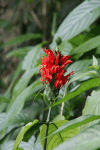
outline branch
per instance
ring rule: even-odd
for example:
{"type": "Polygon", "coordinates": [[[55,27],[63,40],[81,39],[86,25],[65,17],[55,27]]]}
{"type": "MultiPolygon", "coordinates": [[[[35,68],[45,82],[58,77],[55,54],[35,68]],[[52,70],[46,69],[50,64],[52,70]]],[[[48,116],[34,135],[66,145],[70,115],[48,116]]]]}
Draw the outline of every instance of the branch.
{"type": "Polygon", "coordinates": [[[28,9],[33,19],[39,28],[40,29],[42,29],[42,25],[38,17],[34,11],[30,6],[31,5],[27,4],[28,9]]]}

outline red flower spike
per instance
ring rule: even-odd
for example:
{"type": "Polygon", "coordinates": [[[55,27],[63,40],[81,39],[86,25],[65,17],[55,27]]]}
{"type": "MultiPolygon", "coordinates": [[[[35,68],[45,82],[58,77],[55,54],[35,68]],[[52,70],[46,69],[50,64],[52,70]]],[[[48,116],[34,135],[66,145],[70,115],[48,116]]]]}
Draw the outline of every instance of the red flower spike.
{"type": "Polygon", "coordinates": [[[42,50],[47,54],[47,58],[46,56],[43,56],[43,59],[40,58],[42,63],[41,66],[42,66],[39,71],[41,74],[41,80],[44,86],[44,82],[47,83],[53,84],[56,89],[61,87],[69,80],[68,78],[71,74],[75,74],[74,73],[73,71],[67,75],[65,76],[64,77],[64,73],[67,71],[65,70],[64,69],[67,64],[73,63],[72,62],[71,60],[67,60],[71,58],[71,56],[65,55],[67,56],[63,56],[60,52],[57,52],[56,49],[54,53],[52,53],[54,52],[49,49],[45,48],[45,49],[42,50]]]}

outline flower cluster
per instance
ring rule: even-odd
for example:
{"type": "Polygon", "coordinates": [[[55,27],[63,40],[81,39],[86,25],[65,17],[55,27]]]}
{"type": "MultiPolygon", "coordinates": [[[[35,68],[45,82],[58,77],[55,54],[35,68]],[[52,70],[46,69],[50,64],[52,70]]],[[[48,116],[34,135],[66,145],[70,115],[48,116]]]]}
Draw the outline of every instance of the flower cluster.
{"type": "Polygon", "coordinates": [[[44,55],[42,60],[41,58],[41,63],[42,61],[41,66],[42,66],[39,71],[41,74],[41,80],[43,83],[44,86],[44,82],[47,83],[53,84],[53,85],[56,89],[61,87],[68,81],[68,77],[72,74],[73,74],[73,71],[67,75],[65,77],[64,74],[66,71],[64,68],[65,68],[65,66],[73,62],[71,60],[67,60],[71,58],[71,56],[65,55],[67,56],[63,56],[59,51],[58,53],[55,49],[54,54],[52,50],[46,48],[44,49],[43,50],[47,55],[47,57],[45,56],[44,55]]]}

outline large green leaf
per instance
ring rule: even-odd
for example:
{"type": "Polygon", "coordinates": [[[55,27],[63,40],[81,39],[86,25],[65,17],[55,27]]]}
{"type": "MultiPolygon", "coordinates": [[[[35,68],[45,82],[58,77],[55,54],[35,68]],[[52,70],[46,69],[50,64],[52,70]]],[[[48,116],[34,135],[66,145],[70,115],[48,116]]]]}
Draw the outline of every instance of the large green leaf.
{"type": "Polygon", "coordinates": [[[68,100],[73,98],[76,96],[77,96],[83,92],[94,87],[99,87],[100,85],[100,78],[94,78],[96,79],[91,79],[87,81],[86,81],[80,85],[79,85],[78,89],[77,89],[74,91],[70,93],[69,93],[62,99],[57,102],[56,102],[52,105],[50,106],[53,107],[60,104],[65,101],[69,101],[68,100]]]}
{"type": "Polygon", "coordinates": [[[12,86],[13,88],[14,84],[16,81],[18,77],[22,70],[22,62],[20,62],[17,67],[12,77],[12,80],[4,96],[9,97],[9,96],[11,92],[12,86]]]}
{"type": "Polygon", "coordinates": [[[27,71],[28,70],[33,69],[37,63],[39,59],[40,56],[41,44],[38,45],[34,47],[33,48],[33,49],[28,52],[24,59],[22,69],[27,71]]]}
{"type": "Polygon", "coordinates": [[[75,76],[70,80],[68,84],[72,83],[74,81],[84,78],[85,76],[94,77],[98,77],[98,73],[95,71],[88,71],[83,73],[82,73],[75,76]]]}
{"type": "Polygon", "coordinates": [[[80,133],[68,140],[61,144],[53,150],[93,150],[100,147],[100,123],[99,123],[95,125],[94,125],[80,133]]]}
{"type": "Polygon", "coordinates": [[[31,122],[26,125],[25,126],[20,132],[17,137],[12,150],[16,150],[20,143],[23,139],[25,134],[29,129],[33,127],[33,131],[36,131],[39,127],[41,124],[40,125],[38,120],[33,120],[35,121],[31,122]]]}
{"type": "MultiPolygon", "coordinates": [[[[46,149],[49,150],[51,150],[58,145],[68,139],[72,137],[78,133],[79,133],[79,128],[74,128],[68,131],[66,131],[66,129],[61,133],[59,133],[50,137],[47,138],[47,145],[46,149]]],[[[61,126],[67,122],[69,121],[66,120],[59,120],[61,121],[56,121],[49,125],[48,135],[50,135],[51,134],[61,126]]],[[[44,146],[44,140],[42,140],[45,136],[46,126],[45,124],[41,127],[40,132],[40,138],[42,141],[41,142],[42,146],[44,146]]]]}
{"type": "Polygon", "coordinates": [[[67,42],[69,41],[64,41],[58,46],[59,52],[60,50],[62,54],[65,55],[69,55],[69,54],[73,48],[71,43],[67,42]]]}
{"type": "Polygon", "coordinates": [[[21,113],[17,115],[13,118],[13,119],[11,123],[11,124],[20,123],[25,123],[25,124],[31,121],[32,121],[31,117],[26,114],[21,113]]]}
{"type": "MultiPolygon", "coordinates": [[[[12,130],[16,129],[23,126],[24,125],[33,120],[27,115],[21,113],[17,115],[16,115],[10,123],[10,124],[6,130],[2,136],[1,134],[0,140],[1,140],[6,137],[6,136],[12,132],[12,130]]],[[[0,116],[0,130],[1,132],[4,128],[4,127],[6,124],[7,115],[2,113],[0,116]]]]}
{"type": "MultiPolygon", "coordinates": [[[[18,149],[15,150],[34,150],[34,148],[32,147],[33,146],[28,143],[22,141],[20,144],[18,149]]],[[[6,143],[2,144],[0,148],[2,148],[0,150],[12,150],[13,149],[14,141],[12,140],[13,141],[9,141],[6,143]]]]}
{"type": "Polygon", "coordinates": [[[83,44],[87,39],[88,41],[90,37],[88,36],[88,32],[86,35],[80,34],[76,36],[69,40],[69,42],[73,44],[75,47],[80,45],[83,44]]]}
{"type": "Polygon", "coordinates": [[[9,41],[3,45],[3,47],[10,46],[15,45],[13,44],[17,44],[30,40],[31,39],[35,39],[42,38],[42,35],[37,33],[36,34],[30,33],[29,34],[21,35],[10,41],[9,41]]]}
{"type": "Polygon", "coordinates": [[[68,68],[66,73],[65,74],[65,75],[71,72],[72,71],[74,71],[75,74],[79,72],[83,73],[81,72],[90,66],[89,65],[93,64],[92,63],[92,60],[84,59],[86,60],[79,60],[75,62],[72,63],[68,68]]]}
{"type": "Polygon", "coordinates": [[[34,146],[35,150],[43,150],[40,140],[40,135],[38,135],[38,136],[35,143],[34,142],[34,146]]]}
{"type": "MultiPolygon", "coordinates": [[[[86,101],[85,106],[82,113],[83,115],[88,114],[100,115],[100,91],[93,91],[91,94],[91,96],[88,96],[86,101]]],[[[100,120],[96,121],[97,120],[94,121],[89,123],[82,126],[81,125],[81,130],[83,130],[88,127],[95,123],[96,123],[100,120]]]]}
{"type": "Polygon", "coordinates": [[[62,115],[58,115],[51,121],[53,122],[61,120],[65,120],[65,117],[62,115]]]}
{"type": "Polygon", "coordinates": [[[65,128],[66,130],[66,131],[74,128],[82,125],[90,122],[96,120],[100,119],[100,115],[96,115],[98,116],[90,114],[88,115],[84,115],[72,120],[71,120],[68,122],[64,124],[60,127],[58,128],[60,129],[58,129],[49,136],[51,136],[56,134],[60,132],[61,133],[65,128]]]}
{"type": "Polygon", "coordinates": [[[98,66],[99,69],[98,62],[98,61],[95,57],[94,55],[93,57],[93,65],[94,65],[98,66]]]}
{"type": "Polygon", "coordinates": [[[16,49],[10,52],[5,56],[9,57],[14,56],[20,57],[20,55],[24,55],[28,53],[27,52],[33,48],[33,46],[27,46],[29,47],[24,47],[16,49]]]}
{"type": "Polygon", "coordinates": [[[1,113],[0,116],[0,133],[4,127],[6,118],[6,115],[7,117],[6,113],[1,113]]]}
{"type": "Polygon", "coordinates": [[[42,45],[46,44],[47,42],[46,40],[45,42],[41,42],[43,43],[37,45],[30,50],[25,57],[23,63],[22,69],[26,71],[29,71],[34,68],[37,64],[38,60],[39,60],[42,47],[42,45]]]}
{"type": "Polygon", "coordinates": [[[0,105],[0,113],[3,112],[4,109],[6,108],[7,104],[8,103],[2,102],[0,105]]]}
{"type": "Polygon", "coordinates": [[[0,103],[3,102],[7,103],[10,102],[10,99],[4,96],[0,96],[0,103]]]}
{"type": "MultiPolygon", "coordinates": [[[[24,90],[20,93],[14,101],[15,102],[11,103],[10,107],[7,113],[7,121],[6,125],[7,127],[9,122],[10,123],[14,117],[18,114],[19,114],[23,107],[26,99],[29,95],[30,96],[31,93],[30,93],[34,86],[35,87],[37,83],[37,82],[35,82],[29,86],[24,90]]],[[[41,86],[40,87],[41,89],[41,86]]],[[[34,91],[33,92],[34,94],[34,91]]]]}
{"type": "Polygon", "coordinates": [[[28,71],[24,73],[18,82],[15,86],[13,90],[12,96],[13,97],[11,98],[16,97],[16,95],[18,95],[25,89],[29,82],[31,78],[34,74],[39,72],[39,67],[37,67],[35,68],[30,70],[30,72],[28,72],[28,71]]]}
{"type": "Polygon", "coordinates": [[[54,37],[53,42],[51,45],[51,48],[53,48],[57,45],[56,44],[55,40],[59,37],[61,37],[62,41],[71,39],[73,37],[77,35],[83,31],[87,28],[99,17],[100,13],[100,1],[98,0],[88,0],[90,1],[85,1],[77,7],[67,16],[58,29],[57,32],[54,37]]]}
{"type": "Polygon", "coordinates": [[[71,54],[82,53],[84,53],[93,49],[99,46],[100,46],[100,36],[96,36],[98,37],[95,37],[87,41],[73,50],[72,49],[71,54]]]}
{"type": "Polygon", "coordinates": [[[7,112],[9,110],[12,104],[15,100],[17,97],[17,95],[18,97],[23,90],[24,92],[24,90],[28,84],[29,82],[29,81],[34,74],[38,72],[39,68],[38,66],[37,68],[33,69],[29,72],[28,71],[23,74],[21,78],[15,86],[12,93],[12,98],[8,106],[7,112]]]}

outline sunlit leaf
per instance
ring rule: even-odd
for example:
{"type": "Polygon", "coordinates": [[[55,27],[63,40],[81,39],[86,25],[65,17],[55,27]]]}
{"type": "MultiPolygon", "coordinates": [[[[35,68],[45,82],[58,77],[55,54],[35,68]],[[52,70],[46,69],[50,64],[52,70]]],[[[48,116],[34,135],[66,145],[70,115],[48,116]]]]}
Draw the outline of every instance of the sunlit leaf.
{"type": "MultiPolygon", "coordinates": [[[[37,82],[35,81],[35,82],[33,82],[34,83],[29,86],[26,89],[22,91],[13,102],[13,103],[12,102],[7,113],[7,120],[6,120],[7,122],[6,122],[6,126],[8,126],[9,123],[12,121],[12,120],[16,115],[19,114],[23,107],[26,99],[27,97],[30,96],[31,93],[33,92],[33,93],[37,91],[33,91],[31,92],[31,90],[34,88],[35,90],[38,90],[39,89],[39,87],[36,89],[34,88],[36,86],[37,82]]],[[[41,88],[41,85],[40,88],[41,88]]]]}
{"type": "Polygon", "coordinates": [[[73,82],[74,81],[84,78],[86,76],[94,77],[98,77],[98,75],[96,71],[88,71],[83,73],[82,73],[75,76],[69,81],[69,84],[73,82]]]}
{"type": "Polygon", "coordinates": [[[93,65],[97,66],[99,69],[98,62],[98,61],[95,57],[94,55],[93,57],[93,65]]]}
{"type": "Polygon", "coordinates": [[[100,46],[100,36],[97,36],[87,41],[73,50],[72,50],[71,54],[82,53],[84,53],[93,49],[99,46],[100,46]]]}
{"type": "Polygon", "coordinates": [[[49,136],[51,136],[63,131],[65,128],[66,130],[66,131],[74,128],[82,125],[90,122],[96,120],[100,119],[100,115],[98,115],[86,114],[88,115],[84,115],[72,120],[71,120],[68,122],[64,124],[60,127],[58,128],[60,129],[58,129],[49,136]]]}
{"type": "Polygon", "coordinates": [[[59,52],[60,50],[62,54],[65,55],[69,55],[70,52],[73,48],[72,44],[67,41],[62,41],[62,43],[58,46],[59,50],[59,52]]]}
{"type": "Polygon", "coordinates": [[[65,120],[65,117],[62,115],[58,115],[51,121],[53,122],[61,120],[65,120]]]}
{"type": "Polygon", "coordinates": [[[42,45],[47,44],[47,41],[45,41],[33,47],[27,54],[24,59],[22,69],[26,71],[30,71],[32,69],[36,66],[38,61],[40,57],[42,46],[42,45]]]}
{"type": "MultiPolygon", "coordinates": [[[[82,113],[84,115],[89,114],[100,115],[100,91],[93,91],[91,94],[91,96],[88,96],[86,100],[85,106],[82,113]]],[[[93,124],[97,123],[99,120],[95,121],[97,120],[94,121],[80,127],[82,128],[79,129],[83,130],[92,125],[93,124]]]]}
{"type": "Polygon", "coordinates": [[[0,133],[3,129],[5,124],[6,117],[7,117],[6,113],[1,113],[0,116],[0,133]]]}
{"type": "MultiPolygon", "coordinates": [[[[50,137],[49,136],[47,140],[47,144],[46,148],[47,150],[51,150],[58,145],[68,139],[72,137],[78,133],[79,133],[79,128],[74,128],[68,131],[66,131],[66,129],[61,133],[59,133],[50,137]]],[[[52,133],[65,123],[69,121],[65,120],[59,120],[61,121],[56,121],[49,125],[48,135],[52,134],[52,133]]],[[[43,125],[40,130],[40,139],[43,139],[45,136],[46,125],[43,125]]],[[[42,146],[44,146],[44,140],[41,141],[42,146]]]]}
{"type": "Polygon", "coordinates": [[[99,17],[100,13],[100,1],[98,0],[91,0],[89,1],[85,1],[78,6],[67,16],[58,29],[54,37],[53,41],[54,42],[50,45],[51,49],[55,47],[56,45],[56,44],[55,40],[59,37],[63,40],[61,41],[68,40],[74,37],[89,27],[96,19],[97,18],[99,17]]]}
{"type": "Polygon", "coordinates": [[[100,147],[100,123],[99,123],[95,125],[90,127],[91,128],[88,128],[82,132],[78,134],[70,139],[61,144],[54,149],[52,150],[93,150],[100,147]]]}
{"type": "Polygon", "coordinates": [[[39,67],[35,68],[31,70],[29,71],[31,72],[28,71],[24,73],[18,82],[15,86],[13,90],[12,95],[13,97],[17,97],[15,96],[18,95],[25,89],[29,82],[32,76],[39,71],[39,67]]]}
{"type": "Polygon", "coordinates": [[[28,52],[24,59],[22,69],[27,71],[28,70],[33,69],[37,63],[37,61],[38,61],[40,56],[41,44],[38,45],[34,47],[33,48],[33,49],[28,52]]]}
{"type": "Polygon", "coordinates": [[[79,85],[79,88],[73,92],[69,93],[62,99],[57,102],[56,102],[52,105],[50,106],[53,107],[60,104],[65,101],[69,101],[67,100],[74,98],[76,96],[77,96],[83,92],[94,87],[99,87],[100,85],[100,78],[94,78],[96,79],[91,79],[82,83],[83,84],[79,85]]]}
{"type": "Polygon", "coordinates": [[[39,121],[38,120],[34,120],[34,121],[29,123],[26,125],[25,126],[19,133],[15,142],[12,150],[16,150],[16,148],[17,148],[24,137],[25,133],[32,127],[34,127],[34,131],[35,131],[39,128],[37,128],[39,125],[39,121]]]}
{"type": "MultiPolygon", "coordinates": [[[[15,149],[18,150],[34,150],[34,148],[32,147],[33,146],[25,142],[21,141],[20,145],[18,146],[20,147],[15,149]]],[[[13,149],[14,141],[12,140],[13,141],[8,141],[8,142],[1,145],[1,150],[12,150],[13,149]]]]}

